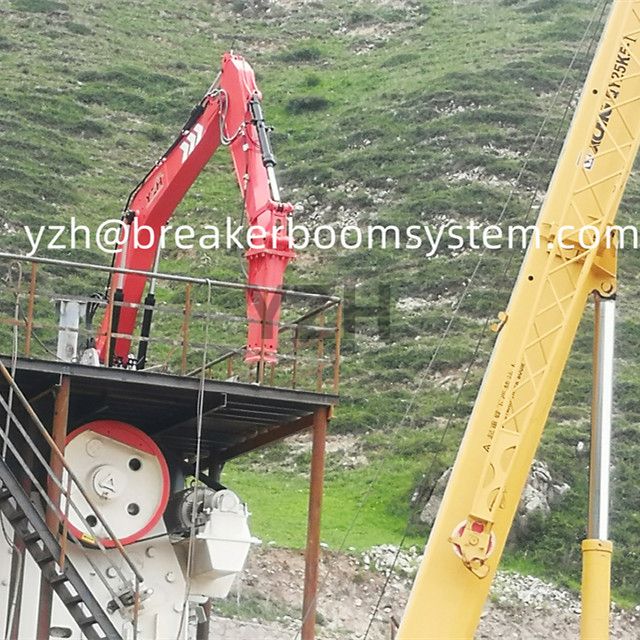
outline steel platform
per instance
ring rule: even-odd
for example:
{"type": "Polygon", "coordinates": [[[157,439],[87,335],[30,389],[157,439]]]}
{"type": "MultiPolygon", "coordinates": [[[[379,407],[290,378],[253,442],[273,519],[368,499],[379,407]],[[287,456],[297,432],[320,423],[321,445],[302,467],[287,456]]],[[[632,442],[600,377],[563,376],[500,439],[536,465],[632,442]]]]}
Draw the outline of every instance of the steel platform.
{"type": "MultiPolygon", "coordinates": [[[[94,420],[105,419],[121,420],[138,427],[150,435],[167,451],[184,457],[195,454],[200,378],[143,371],[133,371],[60,362],[18,358],[15,380],[45,425],[51,425],[53,416],[53,393],[62,376],[70,378],[69,431],[94,420]]],[[[202,455],[223,462],[311,427],[315,409],[337,405],[338,398],[334,395],[233,382],[205,379],[203,387],[202,455]]],[[[7,396],[8,386],[4,380],[0,380],[0,392],[7,396]]],[[[10,356],[0,356],[9,369],[10,356]]]]}

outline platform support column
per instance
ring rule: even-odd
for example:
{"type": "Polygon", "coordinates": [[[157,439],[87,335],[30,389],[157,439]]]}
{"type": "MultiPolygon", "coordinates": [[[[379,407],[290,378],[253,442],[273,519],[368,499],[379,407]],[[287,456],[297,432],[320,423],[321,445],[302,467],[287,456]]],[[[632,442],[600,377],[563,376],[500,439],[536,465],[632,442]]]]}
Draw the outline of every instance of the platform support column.
{"type": "MultiPolygon", "coordinates": [[[[52,431],[52,437],[60,451],[64,453],[65,444],[67,435],[70,387],[70,377],[62,376],[55,392],[54,409],[52,431]]],[[[37,626],[37,640],[49,640],[50,636],[51,619],[53,592],[49,584],[41,577],[38,621],[37,626]]],[[[47,525],[57,538],[59,527],[59,517],[51,507],[47,507],[45,517],[47,525]]],[[[53,505],[59,505],[61,493],[59,487],[48,477],[47,488],[47,493],[53,505]]],[[[62,479],[63,464],[61,459],[52,451],[49,463],[53,472],[58,478],[62,479]]]]}
{"type": "Polygon", "coordinates": [[[315,640],[315,629],[317,605],[318,573],[320,554],[320,539],[321,513],[324,479],[326,436],[329,417],[329,408],[323,407],[315,410],[313,422],[313,432],[308,515],[307,541],[305,556],[305,572],[301,640],[315,640]]]}
{"type": "Polygon", "coordinates": [[[197,624],[196,633],[196,640],[209,640],[210,632],[210,620],[212,608],[212,602],[210,597],[202,605],[203,612],[205,619],[204,621],[197,624]]]}

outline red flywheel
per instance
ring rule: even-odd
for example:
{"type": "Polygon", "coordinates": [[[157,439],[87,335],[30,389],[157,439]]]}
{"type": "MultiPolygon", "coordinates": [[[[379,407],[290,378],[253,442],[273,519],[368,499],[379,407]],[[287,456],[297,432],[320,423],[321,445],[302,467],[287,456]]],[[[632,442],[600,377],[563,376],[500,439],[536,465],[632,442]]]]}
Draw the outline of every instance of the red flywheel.
{"type": "MultiPolygon", "coordinates": [[[[154,441],[138,428],[123,422],[112,420],[99,420],[87,424],[73,431],[67,438],[65,456],[73,472],[122,545],[134,543],[152,531],[162,516],[167,504],[170,486],[168,469],[164,456],[154,441]]],[[[97,536],[105,547],[114,547],[115,543],[76,486],[72,485],[71,490],[72,503],[77,506],[80,513],[69,507],[68,524],[69,530],[81,541],[93,542],[97,536]]],[[[62,509],[66,510],[63,500],[62,509]]]]}

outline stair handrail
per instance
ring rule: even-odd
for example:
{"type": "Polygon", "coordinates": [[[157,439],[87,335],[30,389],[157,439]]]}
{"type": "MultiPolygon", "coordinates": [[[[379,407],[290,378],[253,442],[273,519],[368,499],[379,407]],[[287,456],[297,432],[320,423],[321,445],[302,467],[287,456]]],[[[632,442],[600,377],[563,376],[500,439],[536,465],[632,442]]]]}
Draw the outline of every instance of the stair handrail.
{"type": "MultiPolygon", "coordinates": [[[[53,452],[59,459],[63,468],[74,483],[96,517],[114,543],[115,547],[135,577],[137,582],[143,582],[144,578],[129,556],[121,543],[104,517],[100,512],[68,464],[63,454],[35,412],[1,359],[0,360],[0,372],[12,389],[25,410],[53,452]]],[[[53,471],[47,462],[41,458],[40,460],[48,474],[61,490],[80,517],[84,519],[63,486],[61,481],[53,471]]],[[[95,536],[97,544],[103,549],[99,536],[95,536]]],[[[37,456],[40,453],[34,445],[33,449],[37,456]]],[[[12,414],[13,421],[18,424],[16,416],[12,414]]],[[[24,430],[23,435],[30,441],[28,436],[24,430]]],[[[92,529],[88,523],[84,522],[85,526],[92,529]]],[[[9,411],[9,407],[5,406],[5,410],[9,411]]],[[[59,506],[54,508],[59,511],[59,506]]]]}

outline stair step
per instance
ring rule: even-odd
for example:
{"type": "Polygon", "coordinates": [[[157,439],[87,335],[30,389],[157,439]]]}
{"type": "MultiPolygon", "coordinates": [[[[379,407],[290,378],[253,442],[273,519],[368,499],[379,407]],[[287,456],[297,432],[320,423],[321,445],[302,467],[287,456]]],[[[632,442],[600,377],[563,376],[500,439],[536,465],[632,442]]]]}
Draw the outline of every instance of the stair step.
{"type": "Polygon", "coordinates": [[[94,616],[89,616],[85,618],[78,621],[77,622],[77,623],[81,628],[86,626],[90,626],[96,624],[96,620],[94,616]]]}
{"type": "Polygon", "coordinates": [[[27,518],[24,513],[21,509],[15,509],[6,514],[5,512],[5,517],[12,523],[16,523],[27,518]]]}
{"type": "Polygon", "coordinates": [[[45,549],[45,550],[40,553],[33,553],[32,556],[34,560],[38,565],[42,565],[55,560],[49,551],[45,549]]]}
{"type": "Polygon", "coordinates": [[[1,489],[0,487],[0,501],[8,499],[11,495],[11,493],[6,487],[2,487],[1,489]]]}
{"type": "Polygon", "coordinates": [[[67,606],[70,606],[82,603],[83,602],[83,598],[79,595],[69,595],[61,598],[63,603],[67,606]]]}
{"type": "Polygon", "coordinates": [[[68,577],[63,573],[61,574],[55,574],[48,579],[49,583],[53,586],[68,581],[68,577]]]}
{"type": "Polygon", "coordinates": [[[36,541],[40,540],[41,538],[40,534],[36,531],[35,531],[28,533],[23,536],[23,540],[27,545],[36,541]]]}

